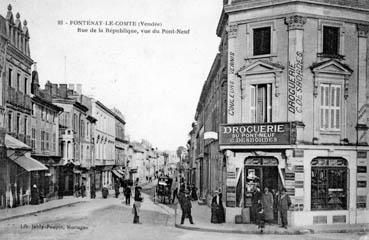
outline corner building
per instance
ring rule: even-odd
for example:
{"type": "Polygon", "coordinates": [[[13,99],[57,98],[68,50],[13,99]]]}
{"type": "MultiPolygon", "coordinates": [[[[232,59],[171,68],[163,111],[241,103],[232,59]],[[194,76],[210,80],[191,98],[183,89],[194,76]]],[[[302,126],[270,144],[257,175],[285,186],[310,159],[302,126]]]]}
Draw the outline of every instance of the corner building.
{"type": "Polygon", "coordinates": [[[351,1],[323,0],[296,1],[276,0],[269,1],[251,0],[224,1],[224,6],[217,30],[217,34],[221,39],[220,55],[228,55],[223,77],[227,84],[221,95],[226,95],[227,104],[219,116],[226,112],[226,124],[221,124],[218,131],[220,157],[226,160],[225,198],[227,222],[234,222],[237,214],[252,218],[248,212],[252,211],[250,189],[257,181],[261,188],[277,189],[286,188],[293,203],[288,213],[289,225],[295,226],[319,224],[358,223],[369,222],[368,197],[368,112],[368,60],[369,2],[363,0],[351,1]]]}

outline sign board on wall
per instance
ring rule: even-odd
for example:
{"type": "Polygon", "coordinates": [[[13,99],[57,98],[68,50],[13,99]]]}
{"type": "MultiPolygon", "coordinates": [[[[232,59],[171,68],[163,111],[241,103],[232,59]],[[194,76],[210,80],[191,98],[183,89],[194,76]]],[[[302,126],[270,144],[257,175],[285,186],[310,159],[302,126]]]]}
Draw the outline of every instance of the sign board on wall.
{"type": "Polygon", "coordinates": [[[219,134],[219,144],[224,145],[288,145],[293,144],[292,139],[295,139],[291,135],[293,131],[291,131],[293,125],[289,122],[283,122],[279,123],[273,123],[251,124],[221,124],[219,134]]]}

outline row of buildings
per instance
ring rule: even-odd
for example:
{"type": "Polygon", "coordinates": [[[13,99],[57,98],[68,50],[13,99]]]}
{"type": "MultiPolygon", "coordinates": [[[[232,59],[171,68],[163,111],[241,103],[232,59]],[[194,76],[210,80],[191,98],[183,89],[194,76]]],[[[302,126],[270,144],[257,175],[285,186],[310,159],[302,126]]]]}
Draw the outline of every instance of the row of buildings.
{"type": "Polygon", "coordinates": [[[331,0],[223,0],[223,8],[216,32],[221,41],[199,99],[187,146],[189,151],[188,170],[189,181],[197,185],[201,196],[205,201],[215,190],[222,189],[226,211],[226,220],[234,223],[236,215],[246,215],[251,206],[252,188],[256,186],[277,190],[285,187],[293,202],[288,214],[292,226],[318,224],[369,223],[368,148],[369,50],[369,2],[364,0],[349,0],[345,1],[331,0]]]}
{"type": "Polygon", "coordinates": [[[138,142],[130,142],[125,133],[125,118],[117,108],[110,109],[100,101],[82,94],[82,86],[78,84],[57,84],[47,81],[44,88],[40,88],[40,81],[35,62],[31,58],[29,45],[30,37],[27,21],[21,21],[19,12],[14,16],[10,4],[6,16],[0,16],[0,157],[0,208],[12,207],[28,203],[32,185],[36,185],[44,198],[49,199],[66,195],[72,195],[76,186],[85,184],[88,196],[91,189],[100,190],[103,186],[110,187],[118,180],[139,178],[143,181],[160,173],[168,159],[168,154],[159,151],[146,141],[138,142]]]}

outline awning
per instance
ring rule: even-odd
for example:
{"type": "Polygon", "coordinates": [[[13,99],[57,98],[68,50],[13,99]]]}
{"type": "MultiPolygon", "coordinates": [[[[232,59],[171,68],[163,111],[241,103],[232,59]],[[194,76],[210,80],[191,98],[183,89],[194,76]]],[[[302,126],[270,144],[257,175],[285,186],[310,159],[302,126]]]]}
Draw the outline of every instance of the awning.
{"type": "Polygon", "coordinates": [[[33,149],[31,147],[27,145],[15,138],[10,135],[6,134],[5,137],[5,145],[7,149],[20,149],[29,150],[33,149]]]}
{"type": "Polygon", "coordinates": [[[9,158],[17,164],[26,170],[30,172],[33,171],[41,171],[48,170],[48,168],[44,165],[38,161],[30,157],[23,155],[19,156],[13,155],[9,157],[9,158]]]}
{"type": "Polygon", "coordinates": [[[116,170],[112,170],[112,173],[119,178],[123,178],[123,176],[116,170]]]}
{"type": "Polygon", "coordinates": [[[117,169],[116,171],[122,175],[124,176],[126,174],[121,170],[117,169]]]}

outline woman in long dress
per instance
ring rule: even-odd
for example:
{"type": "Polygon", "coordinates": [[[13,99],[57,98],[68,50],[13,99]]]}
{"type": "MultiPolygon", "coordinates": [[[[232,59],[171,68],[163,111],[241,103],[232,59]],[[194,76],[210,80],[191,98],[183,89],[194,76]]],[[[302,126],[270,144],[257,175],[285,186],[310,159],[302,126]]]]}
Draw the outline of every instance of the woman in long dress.
{"type": "Polygon", "coordinates": [[[273,206],[273,196],[271,192],[268,191],[270,190],[266,187],[264,190],[264,193],[262,199],[262,203],[264,211],[265,219],[265,221],[270,223],[274,219],[273,206]]]}
{"type": "Polygon", "coordinates": [[[218,204],[217,202],[218,192],[216,191],[212,199],[211,208],[211,223],[219,223],[218,214],[218,204]]]}

